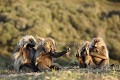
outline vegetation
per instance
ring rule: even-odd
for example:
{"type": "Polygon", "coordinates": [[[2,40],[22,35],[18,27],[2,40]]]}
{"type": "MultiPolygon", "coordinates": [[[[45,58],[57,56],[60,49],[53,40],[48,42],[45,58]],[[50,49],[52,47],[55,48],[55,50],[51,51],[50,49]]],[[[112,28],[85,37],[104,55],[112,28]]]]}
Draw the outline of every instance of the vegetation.
{"type": "MultiPolygon", "coordinates": [[[[36,36],[45,37],[52,37],[56,42],[56,44],[58,51],[64,49],[65,47],[69,47],[72,49],[70,55],[69,54],[64,57],[61,58],[58,62],[64,65],[61,61],[62,60],[66,61],[65,62],[65,63],[69,63],[69,61],[74,61],[76,60],[75,55],[77,50],[85,40],[89,40],[91,41],[95,36],[99,36],[103,38],[105,41],[109,50],[110,58],[111,58],[110,63],[115,63],[119,64],[120,60],[120,35],[119,37],[120,31],[120,4],[119,0],[68,0],[0,0],[0,52],[0,68],[3,69],[8,68],[11,64],[12,63],[11,58],[12,53],[19,39],[24,35],[32,35],[36,38],[38,37],[36,36]]],[[[72,74],[71,72],[70,75],[72,74]]]]}
{"type": "Polygon", "coordinates": [[[120,76],[119,77],[120,73],[119,71],[105,70],[100,70],[84,69],[66,69],[68,70],[55,71],[49,72],[33,73],[25,73],[27,74],[23,73],[16,73],[8,74],[8,70],[7,72],[4,71],[0,72],[1,74],[1,79],[4,80],[17,80],[15,79],[20,80],[119,80],[120,76]]]}

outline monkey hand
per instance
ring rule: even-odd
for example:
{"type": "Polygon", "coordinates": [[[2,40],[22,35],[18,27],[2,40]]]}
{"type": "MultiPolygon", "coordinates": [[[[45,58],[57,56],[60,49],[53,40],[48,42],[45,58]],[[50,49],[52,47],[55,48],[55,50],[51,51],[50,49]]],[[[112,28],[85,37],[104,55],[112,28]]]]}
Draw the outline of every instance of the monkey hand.
{"type": "Polygon", "coordinates": [[[80,50],[77,50],[77,52],[75,56],[78,58],[79,56],[80,58],[80,50]]]}
{"type": "Polygon", "coordinates": [[[66,48],[65,52],[66,50],[66,52],[70,52],[70,48],[66,48]]]}

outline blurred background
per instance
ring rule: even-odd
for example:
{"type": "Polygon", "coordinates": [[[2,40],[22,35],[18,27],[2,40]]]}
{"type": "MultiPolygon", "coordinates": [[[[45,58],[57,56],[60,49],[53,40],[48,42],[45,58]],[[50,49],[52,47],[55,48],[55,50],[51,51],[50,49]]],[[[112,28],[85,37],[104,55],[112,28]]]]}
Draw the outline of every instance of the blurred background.
{"type": "Polygon", "coordinates": [[[46,38],[46,37],[50,37],[54,39],[56,43],[57,51],[62,51],[66,47],[70,47],[71,49],[71,53],[64,56],[57,60],[58,63],[62,65],[66,65],[73,61],[74,63],[76,60],[75,55],[78,49],[84,41],[88,40],[91,41],[93,37],[99,36],[103,38],[108,48],[109,52],[110,60],[110,64],[114,63],[115,64],[119,64],[120,62],[120,0],[0,0],[0,69],[6,69],[11,65],[13,64],[12,59],[11,57],[17,43],[22,36],[27,35],[32,35],[36,38],[38,36],[46,38]]]}

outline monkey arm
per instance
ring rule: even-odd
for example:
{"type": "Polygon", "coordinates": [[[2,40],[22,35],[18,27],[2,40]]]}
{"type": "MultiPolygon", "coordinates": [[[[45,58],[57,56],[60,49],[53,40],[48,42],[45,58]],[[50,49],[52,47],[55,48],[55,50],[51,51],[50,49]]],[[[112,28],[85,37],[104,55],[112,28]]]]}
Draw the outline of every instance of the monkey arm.
{"type": "Polygon", "coordinates": [[[50,55],[55,58],[56,58],[60,57],[68,52],[70,52],[70,48],[68,48],[64,51],[60,52],[50,52],[50,55]]]}
{"type": "Polygon", "coordinates": [[[63,52],[58,52],[50,53],[52,57],[56,58],[60,57],[66,53],[68,52],[66,51],[61,51],[63,52]]]}
{"type": "Polygon", "coordinates": [[[107,57],[103,55],[97,54],[92,54],[94,53],[90,54],[92,57],[97,57],[103,59],[107,59],[107,57]]]}

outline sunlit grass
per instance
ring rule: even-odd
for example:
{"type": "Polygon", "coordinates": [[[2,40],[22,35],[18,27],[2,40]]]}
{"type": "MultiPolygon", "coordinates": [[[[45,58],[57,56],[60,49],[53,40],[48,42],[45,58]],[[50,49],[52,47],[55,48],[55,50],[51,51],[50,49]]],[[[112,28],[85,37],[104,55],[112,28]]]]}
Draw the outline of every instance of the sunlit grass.
{"type": "Polygon", "coordinates": [[[96,70],[92,69],[80,69],[76,68],[78,69],[69,69],[57,71],[48,72],[44,72],[30,73],[14,73],[10,74],[12,73],[6,74],[10,71],[7,72],[7,70],[3,72],[4,71],[0,71],[1,77],[0,75],[1,79],[7,79],[14,80],[18,79],[16,80],[22,79],[22,80],[26,79],[31,80],[35,79],[36,80],[119,80],[120,76],[119,77],[120,73],[119,71],[116,71],[108,69],[103,69],[105,70],[99,69],[94,69],[96,70]]]}

